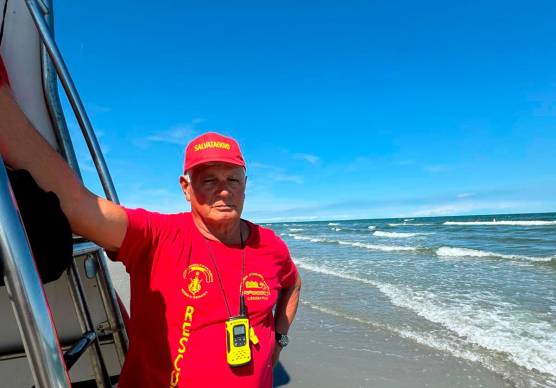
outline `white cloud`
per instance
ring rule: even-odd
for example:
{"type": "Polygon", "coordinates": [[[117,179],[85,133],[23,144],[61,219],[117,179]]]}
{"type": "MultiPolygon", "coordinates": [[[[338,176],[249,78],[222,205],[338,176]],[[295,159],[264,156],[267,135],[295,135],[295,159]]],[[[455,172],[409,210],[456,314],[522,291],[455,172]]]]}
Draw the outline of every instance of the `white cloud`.
{"type": "Polygon", "coordinates": [[[475,193],[461,193],[456,195],[457,198],[467,198],[475,196],[475,193]]]}
{"type": "Polygon", "coordinates": [[[517,202],[506,201],[494,202],[479,202],[467,201],[465,202],[459,202],[439,204],[409,212],[408,216],[420,217],[435,216],[458,215],[467,213],[484,211],[488,213],[495,211],[517,209],[519,209],[528,204],[517,202]]]}
{"type": "Polygon", "coordinates": [[[174,127],[169,130],[155,133],[146,137],[145,140],[149,142],[156,142],[174,144],[184,146],[197,134],[197,130],[195,129],[194,124],[187,124],[183,125],[174,127]]]}
{"type": "Polygon", "coordinates": [[[149,189],[141,185],[136,185],[121,193],[122,201],[128,208],[144,208],[153,211],[165,213],[174,213],[188,211],[190,207],[183,194],[179,189],[171,190],[160,188],[149,189]]]}
{"type": "Polygon", "coordinates": [[[279,182],[290,182],[298,184],[303,184],[304,182],[303,177],[302,177],[298,175],[292,175],[276,173],[277,174],[269,174],[268,177],[274,181],[279,182]]]}
{"type": "Polygon", "coordinates": [[[248,164],[248,168],[258,170],[258,173],[257,171],[253,173],[253,178],[258,182],[266,182],[270,181],[275,182],[290,182],[298,184],[304,184],[304,178],[299,175],[290,174],[283,168],[262,163],[256,162],[248,164]]]}
{"type": "Polygon", "coordinates": [[[310,154],[304,153],[296,153],[295,155],[294,153],[294,158],[303,160],[313,165],[315,165],[319,163],[320,159],[318,156],[310,154]]]}
{"type": "Polygon", "coordinates": [[[134,140],[133,143],[140,148],[145,148],[151,143],[163,143],[179,145],[183,147],[200,132],[197,127],[199,123],[203,122],[201,118],[197,118],[188,123],[176,125],[167,130],[164,130],[152,133],[144,138],[134,140]]]}

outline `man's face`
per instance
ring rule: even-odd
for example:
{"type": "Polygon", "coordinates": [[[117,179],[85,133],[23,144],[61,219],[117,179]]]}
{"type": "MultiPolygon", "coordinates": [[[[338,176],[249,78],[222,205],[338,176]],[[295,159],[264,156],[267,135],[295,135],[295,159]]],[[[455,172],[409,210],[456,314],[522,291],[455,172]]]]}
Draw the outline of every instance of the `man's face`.
{"type": "Polygon", "coordinates": [[[246,179],[244,167],[221,163],[214,164],[204,164],[193,168],[190,172],[191,183],[187,183],[183,176],[180,180],[182,187],[187,198],[191,203],[192,211],[201,216],[206,222],[213,223],[226,223],[240,219],[242,213],[245,196],[246,179]]]}

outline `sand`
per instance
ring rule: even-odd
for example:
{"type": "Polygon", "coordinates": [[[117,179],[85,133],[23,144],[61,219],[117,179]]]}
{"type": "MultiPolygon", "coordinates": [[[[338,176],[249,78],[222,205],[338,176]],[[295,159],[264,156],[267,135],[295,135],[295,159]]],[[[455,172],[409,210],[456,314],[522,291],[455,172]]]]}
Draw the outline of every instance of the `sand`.
{"type": "Polygon", "coordinates": [[[471,387],[509,387],[514,386],[500,376],[477,363],[455,357],[446,352],[441,352],[393,334],[372,328],[366,325],[322,313],[300,304],[298,316],[290,332],[291,343],[282,353],[279,364],[275,369],[275,386],[308,387],[372,387],[376,388],[415,387],[436,387],[440,388],[471,387]]]}

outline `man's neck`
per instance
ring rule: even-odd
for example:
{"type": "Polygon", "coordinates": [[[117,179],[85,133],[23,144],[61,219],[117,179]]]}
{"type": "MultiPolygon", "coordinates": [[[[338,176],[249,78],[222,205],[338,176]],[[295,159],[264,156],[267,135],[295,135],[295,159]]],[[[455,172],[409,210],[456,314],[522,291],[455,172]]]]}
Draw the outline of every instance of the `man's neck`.
{"type": "Polygon", "coordinates": [[[221,224],[215,223],[213,224],[205,222],[201,217],[193,212],[192,214],[194,223],[201,234],[209,240],[220,242],[227,245],[239,245],[247,239],[249,232],[248,226],[239,219],[231,223],[221,224]],[[241,229],[241,236],[240,233],[240,227],[241,229]]]}

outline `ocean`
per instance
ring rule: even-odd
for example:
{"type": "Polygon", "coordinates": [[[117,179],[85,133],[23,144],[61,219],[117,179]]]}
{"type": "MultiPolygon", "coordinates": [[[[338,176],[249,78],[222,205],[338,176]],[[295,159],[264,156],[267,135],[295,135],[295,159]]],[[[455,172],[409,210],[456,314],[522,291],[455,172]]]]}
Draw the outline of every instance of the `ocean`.
{"type": "Polygon", "coordinates": [[[266,224],[285,240],[304,281],[300,309],[310,309],[385,331],[425,346],[481,365],[500,375],[511,385],[518,387],[556,387],[556,213],[540,214],[384,219],[341,221],[281,223],[266,224]]]}

